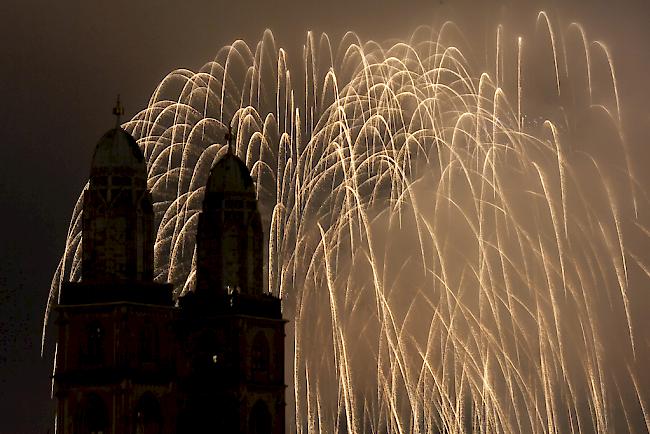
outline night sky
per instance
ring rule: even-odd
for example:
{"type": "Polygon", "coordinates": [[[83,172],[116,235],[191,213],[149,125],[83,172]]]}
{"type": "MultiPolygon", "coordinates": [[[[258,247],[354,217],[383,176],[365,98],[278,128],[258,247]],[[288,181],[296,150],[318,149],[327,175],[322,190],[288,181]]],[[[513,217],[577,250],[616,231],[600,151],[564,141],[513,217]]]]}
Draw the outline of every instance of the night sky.
{"type": "MultiPolygon", "coordinates": [[[[128,118],[146,106],[150,94],[161,79],[173,69],[181,67],[197,70],[214,56],[220,47],[240,38],[254,45],[266,27],[273,31],[279,46],[285,47],[294,60],[299,58],[307,30],[323,31],[338,39],[346,30],[354,30],[364,39],[406,38],[418,24],[436,24],[450,18],[471,29],[476,40],[493,37],[493,26],[486,27],[501,17],[507,26],[534,26],[535,11],[543,7],[564,25],[576,20],[584,24],[590,38],[604,41],[612,51],[619,79],[626,131],[640,182],[647,191],[648,182],[650,110],[646,104],[650,95],[648,72],[650,68],[650,0],[576,0],[521,6],[520,2],[433,0],[425,2],[376,0],[290,1],[223,1],[189,0],[182,2],[164,0],[67,2],[25,0],[1,2],[0,41],[2,65],[0,72],[2,151],[0,159],[0,206],[2,221],[0,240],[0,433],[45,433],[52,425],[54,414],[49,396],[53,341],[48,339],[44,358],[40,358],[42,321],[50,283],[62,252],[72,209],[88,176],[89,163],[96,141],[114,122],[110,113],[117,93],[121,94],[128,118]]],[[[648,225],[648,215],[639,218],[648,225]]]]}

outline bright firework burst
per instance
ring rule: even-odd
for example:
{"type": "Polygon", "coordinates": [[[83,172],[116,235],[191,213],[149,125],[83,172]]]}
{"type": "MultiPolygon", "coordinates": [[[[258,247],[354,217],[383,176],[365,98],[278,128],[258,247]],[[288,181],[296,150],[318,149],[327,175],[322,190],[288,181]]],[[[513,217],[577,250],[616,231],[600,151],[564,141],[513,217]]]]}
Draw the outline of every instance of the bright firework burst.
{"type": "MultiPolygon", "coordinates": [[[[527,38],[509,38],[497,27],[492,67],[478,74],[471,59],[462,53],[463,35],[449,22],[440,29],[419,28],[409,41],[385,46],[347,34],[335,50],[326,36],[307,35],[300,75],[292,76],[285,50],[277,48],[272,33],[267,31],[254,50],[240,40],[222,50],[198,72],[175,70],[160,83],[146,108],[125,125],[145,152],[158,225],[155,265],[158,280],[173,282],[178,296],[194,287],[196,226],[210,167],[225,151],[221,138],[230,118],[237,132],[236,151],[252,171],[267,229],[269,290],[282,296],[285,317],[291,319],[295,416],[297,432],[606,432],[650,428],[648,385],[641,366],[649,360],[649,334],[642,307],[647,304],[648,258],[628,246],[629,238],[649,239],[650,230],[639,216],[647,214],[648,199],[634,177],[626,144],[613,64],[605,45],[590,41],[577,23],[556,34],[545,13],[538,14],[534,56],[527,56],[527,38]]],[[[81,199],[75,207],[64,255],[53,281],[50,302],[56,301],[62,281],[80,279],[81,199]]]]}

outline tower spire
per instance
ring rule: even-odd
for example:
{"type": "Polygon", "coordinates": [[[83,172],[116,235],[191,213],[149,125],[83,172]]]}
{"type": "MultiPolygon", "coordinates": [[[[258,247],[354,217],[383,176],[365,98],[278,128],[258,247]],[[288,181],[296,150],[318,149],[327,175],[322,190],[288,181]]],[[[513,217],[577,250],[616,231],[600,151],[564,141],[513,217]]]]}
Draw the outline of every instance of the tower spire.
{"type": "Polygon", "coordinates": [[[228,153],[232,153],[232,142],[234,138],[234,136],[232,133],[232,128],[230,122],[228,125],[228,130],[225,135],[224,138],[226,140],[228,147],[227,151],[228,153]]]}
{"type": "Polygon", "coordinates": [[[112,111],[113,115],[117,116],[116,117],[116,128],[119,128],[121,124],[120,121],[121,116],[124,115],[124,109],[120,101],[120,96],[118,93],[117,97],[116,104],[112,111]]]}

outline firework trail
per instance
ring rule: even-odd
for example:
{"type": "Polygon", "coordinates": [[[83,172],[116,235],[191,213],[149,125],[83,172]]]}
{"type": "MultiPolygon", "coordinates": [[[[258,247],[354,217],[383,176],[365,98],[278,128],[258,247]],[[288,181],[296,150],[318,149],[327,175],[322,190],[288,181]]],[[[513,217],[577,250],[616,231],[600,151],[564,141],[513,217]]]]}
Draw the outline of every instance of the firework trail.
{"type": "MultiPolygon", "coordinates": [[[[269,30],[254,49],[240,40],[224,48],[199,71],[174,70],[158,85],[146,108],[123,126],[135,137],[146,156],[158,227],[155,266],[158,280],[173,282],[177,297],[193,288],[195,277],[195,233],[209,168],[226,150],[221,137],[230,122],[236,132],[236,153],[252,171],[266,227],[268,290],[282,297],[284,316],[290,319],[291,386],[296,432],[502,432],[521,433],[650,431],[650,401],[647,372],[650,333],[646,319],[650,257],[628,246],[631,239],[649,240],[648,201],[643,186],[636,181],[626,140],[611,55],[603,43],[589,41],[583,28],[575,23],[558,33],[544,11],[539,14],[533,36],[511,36],[498,26],[490,64],[481,71],[466,51],[462,34],[451,22],[438,29],[420,27],[408,41],[386,45],[363,41],[350,32],[334,47],[328,36],[308,33],[297,75],[269,30]]],[[[80,279],[81,200],[74,209],[65,251],[53,281],[49,305],[56,301],[62,281],[80,279]]]]}

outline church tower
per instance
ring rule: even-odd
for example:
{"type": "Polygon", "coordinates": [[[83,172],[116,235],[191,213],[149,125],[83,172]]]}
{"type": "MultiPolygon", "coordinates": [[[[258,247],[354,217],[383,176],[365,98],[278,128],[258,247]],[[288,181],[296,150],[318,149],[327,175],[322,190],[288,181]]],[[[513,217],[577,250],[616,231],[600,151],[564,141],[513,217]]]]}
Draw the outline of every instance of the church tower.
{"type": "Polygon", "coordinates": [[[82,232],[82,281],[63,284],[56,309],[57,315],[58,336],[54,383],[57,402],[57,432],[81,434],[135,433],[168,434],[175,433],[177,401],[175,379],[176,349],[172,325],[175,312],[171,285],[154,283],[153,278],[153,250],[154,236],[152,199],[147,187],[147,167],[142,153],[132,136],[119,126],[119,117],[123,111],[118,101],[114,113],[117,117],[117,124],[99,140],[93,156],[88,187],[83,195],[82,232]]]}
{"type": "Polygon", "coordinates": [[[255,186],[247,167],[231,150],[233,136],[229,133],[225,136],[229,143],[229,150],[212,168],[205,190],[203,208],[198,221],[196,254],[197,270],[195,291],[181,298],[178,325],[179,338],[181,342],[179,369],[180,378],[179,387],[183,402],[179,419],[179,433],[212,432],[281,434],[285,432],[284,331],[280,299],[264,291],[263,278],[263,237],[261,219],[257,206],[255,186]]]}
{"type": "Polygon", "coordinates": [[[57,404],[56,430],[62,434],[168,434],[220,433],[283,434],[285,430],[284,327],[280,299],[264,291],[262,223],[256,200],[255,185],[245,164],[229,150],[210,171],[198,224],[196,289],[174,302],[171,285],[153,281],[154,218],[151,194],[147,189],[147,169],[144,157],[133,137],[118,125],[122,111],[119,101],[115,111],[118,123],[97,142],[91,165],[89,184],[83,194],[81,280],[63,284],[56,307],[58,335],[54,377],[54,387],[57,404]]]}

